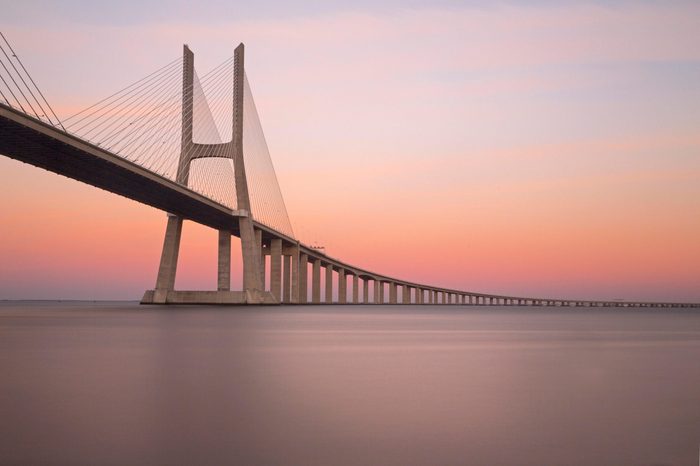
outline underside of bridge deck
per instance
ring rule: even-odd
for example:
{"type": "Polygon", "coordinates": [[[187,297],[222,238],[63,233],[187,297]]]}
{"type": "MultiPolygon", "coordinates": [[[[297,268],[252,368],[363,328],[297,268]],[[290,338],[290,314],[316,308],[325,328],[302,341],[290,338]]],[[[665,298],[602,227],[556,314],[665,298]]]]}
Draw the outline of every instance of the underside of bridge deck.
{"type": "Polygon", "coordinates": [[[233,211],[168,179],[162,177],[103,149],[80,140],[60,130],[0,104],[0,154],[97,187],[217,229],[228,229],[238,236],[238,211],[233,211]]]}

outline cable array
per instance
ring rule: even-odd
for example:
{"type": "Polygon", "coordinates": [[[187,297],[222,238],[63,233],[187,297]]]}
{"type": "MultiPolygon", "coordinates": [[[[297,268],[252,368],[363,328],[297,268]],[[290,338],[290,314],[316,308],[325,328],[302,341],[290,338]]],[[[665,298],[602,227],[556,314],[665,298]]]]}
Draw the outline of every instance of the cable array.
{"type": "Polygon", "coordinates": [[[167,178],[174,180],[176,175],[180,144],[181,120],[181,83],[182,59],[178,58],[143,78],[83,110],[65,119],[64,124],[68,131],[94,144],[142,166],[167,178]]]}
{"type": "MultiPolygon", "coordinates": [[[[231,209],[237,209],[232,140],[233,120],[233,56],[200,77],[194,70],[192,86],[185,86],[186,101],[192,100],[191,108],[183,108],[183,81],[184,63],[182,58],[173,60],[153,72],[81,111],[63,120],[65,130],[91,143],[173,181],[178,181],[195,191],[231,209]],[[183,124],[192,124],[192,138],[183,138],[183,124]],[[187,171],[187,176],[178,176],[178,169],[187,171]]],[[[243,151],[253,219],[290,237],[294,235],[265,138],[247,77],[244,75],[243,114],[243,151]]],[[[25,107],[30,108],[34,115],[53,124],[61,124],[52,111],[46,113],[45,108],[50,108],[36,87],[30,92],[29,85],[20,94],[18,86],[6,85],[0,89],[3,101],[26,112],[25,107]],[[18,98],[10,103],[6,94],[14,98],[16,94],[33,97],[35,106],[28,107],[30,102],[18,98]]],[[[2,60],[2,82],[34,83],[27,74],[20,79],[19,71],[25,69],[5,62],[11,58],[6,54],[7,60],[2,60]]],[[[0,57],[5,52],[0,43],[0,57]]],[[[14,58],[14,53],[5,41],[14,58]]]]}
{"type": "Polygon", "coordinates": [[[0,102],[54,126],[65,129],[41,91],[2,32],[0,33],[0,102]]]}
{"type": "Polygon", "coordinates": [[[294,234],[271,158],[247,77],[244,74],[243,152],[253,217],[257,221],[286,235],[294,238],[294,234]]]}
{"type": "Polygon", "coordinates": [[[67,130],[94,144],[176,182],[181,155],[189,168],[188,187],[232,209],[236,209],[235,184],[230,145],[222,144],[222,137],[230,139],[231,134],[233,59],[228,59],[201,78],[194,72],[192,91],[192,107],[183,114],[182,103],[182,83],[183,59],[177,58],[145,77],[64,120],[67,130]],[[220,144],[214,152],[215,158],[197,158],[201,144],[220,144]],[[191,119],[193,136],[191,141],[182,141],[182,122],[191,119]]]}

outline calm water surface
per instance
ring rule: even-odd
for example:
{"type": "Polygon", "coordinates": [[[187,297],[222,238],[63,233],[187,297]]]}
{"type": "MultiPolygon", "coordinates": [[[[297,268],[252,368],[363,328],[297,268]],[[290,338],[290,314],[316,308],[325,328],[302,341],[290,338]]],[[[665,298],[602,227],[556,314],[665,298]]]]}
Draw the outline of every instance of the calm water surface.
{"type": "Polygon", "coordinates": [[[700,436],[700,312],[514,308],[480,308],[417,306],[253,308],[143,307],[130,303],[0,303],[0,464],[132,464],[455,465],[697,465],[700,436]]]}

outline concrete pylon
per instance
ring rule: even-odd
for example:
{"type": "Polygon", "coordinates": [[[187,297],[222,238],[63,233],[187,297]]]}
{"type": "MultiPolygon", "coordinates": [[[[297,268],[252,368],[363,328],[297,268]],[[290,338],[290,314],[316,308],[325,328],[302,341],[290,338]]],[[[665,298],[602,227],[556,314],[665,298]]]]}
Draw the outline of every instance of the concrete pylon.
{"type": "Polygon", "coordinates": [[[174,289],[182,228],[182,218],[169,213],[161,258],[153,299],[154,302],[158,302],[165,303],[167,299],[167,293],[174,289]]]}
{"type": "Polygon", "coordinates": [[[331,264],[327,264],[325,268],[326,268],[325,281],[325,304],[332,304],[333,300],[333,267],[331,264]]]}
{"type": "Polygon", "coordinates": [[[405,285],[402,285],[402,304],[410,304],[410,291],[408,285],[403,284],[405,285]]]}
{"type": "Polygon", "coordinates": [[[222,291],[229,291],[231,282],[231,232],[227,230],[219,230],[218,253],[218,283],[217,290],[222,291]]]}
{"type": "Polygon", "coordinates": [[[338,271],[338,304],[346,304],[347,300],[346,298],[347,294],[347,283],[345,269],[341,268],[338,271]]]}
{"type": "MultiPolygon", "coordinates": [[[[300,251],[299,244],[298,242],[290,248],[289,260],[290,258],[290,270],[291,274],[289,286],[289,298],[288,302],[296,304],[300,303],[300,251]]],[[[285,264],[285,271],[287,266],[285,264]]],[[[306,264],[304,264],[305,268],[306,264]]]]}
{"type": "Polygon", "coordinates": [[[390,304],[397,304],[397,284],[394,282],[390,282],[390,304]]]}
{"type": "Polygon", "coordinates": [[[282,277],[281,263],[282,257],[282,239],[272,239],[270,242],[270,290],[279,303],[281,302],[282,292],[281,293],[282,277]]]}
{"type": "Polygon", "coordinates": [[[357,274],[353,274],[352,289],[352,303],[354,304],[358,304],[359,302],[359,278],[357,274]]]}
{"type": "Polygon", "coordinates": [[[298,302],[301,304],[306,304],[308,300],[308,255],[304,253],[300,253],[299,256],[298,275],[299,273],[298,286],[298,302]]]}
{"type": "Polygon", "coordinates": [[[281,302],[287,303],[291,303],[291,292],[292,288],[290,283],[292,278],[292,255],[283,254],[282,273],[282,298],[281,302]]]}
{"type": "Polygon", "coordinates": [[[313,263],[312,272],[312,301],[315,305],[320,303],[320,271],[321,263],[320,259],[314,259],[313,263]]]}
{"type": "Polygon", "coordinates": [[[218,157],[233,159],[238,215],[238,227],[241,241],[243,272],[243,292],[230,291],[230,242],[231,230],[219,230],[218,280],[217,291],[174,291],[183,219],[169,213],[161,260],[155,290],[149,290],[144,295],[141,303],[224,304],[246,304],[279,303],[281,295],[276,297],[264,292],[264,280],[260,277],[261,251],[256,245],[243,153],[244,71],[244,44],[239,44],[234,51],[233,78],[233,128],[231,141],[217,144],[198,144],[193,140],[194,74],[194,55],[187,45],[183,46],[181,129],[181,146],[176,175],[176,182],[188,187],[191,162],[196,159],[218,157]]]}

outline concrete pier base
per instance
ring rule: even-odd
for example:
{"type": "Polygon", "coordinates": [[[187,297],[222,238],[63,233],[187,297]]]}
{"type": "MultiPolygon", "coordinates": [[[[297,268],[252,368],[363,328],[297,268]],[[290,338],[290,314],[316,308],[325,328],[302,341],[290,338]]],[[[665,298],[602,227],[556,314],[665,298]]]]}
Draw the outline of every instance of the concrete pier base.
{"type": "Polygon", "coordinates": [[[179,304],[218,305],[255,304],[276,305],[281,304],[275,298],[271,292],[267,291],[252,290],[244,291],[192,291],[170,290],[149,290],[145,292],[140,304],[179,304]]]}

